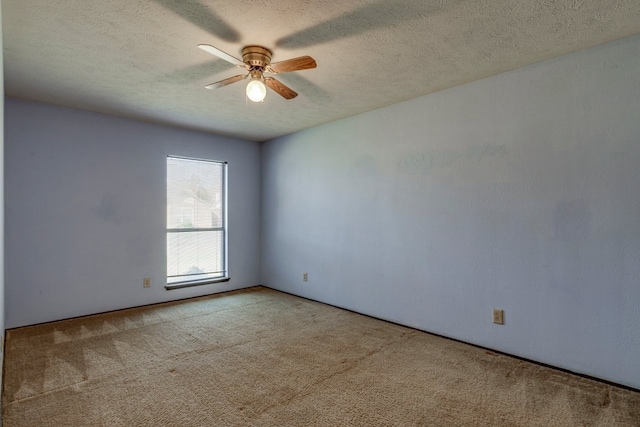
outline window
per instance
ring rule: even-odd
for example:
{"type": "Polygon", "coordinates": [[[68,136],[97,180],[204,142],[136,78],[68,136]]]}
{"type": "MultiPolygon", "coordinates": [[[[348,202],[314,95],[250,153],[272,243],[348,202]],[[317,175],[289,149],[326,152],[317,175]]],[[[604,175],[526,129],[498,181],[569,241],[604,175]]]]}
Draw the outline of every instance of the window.
{"type": "Polygon", "coordinates": [[[228,280],[226,249],[227,232],[226,207],[226,162],[221,162],[182,158],[169,156],[167,163],[167,289],[171,289],[228,280]]]}

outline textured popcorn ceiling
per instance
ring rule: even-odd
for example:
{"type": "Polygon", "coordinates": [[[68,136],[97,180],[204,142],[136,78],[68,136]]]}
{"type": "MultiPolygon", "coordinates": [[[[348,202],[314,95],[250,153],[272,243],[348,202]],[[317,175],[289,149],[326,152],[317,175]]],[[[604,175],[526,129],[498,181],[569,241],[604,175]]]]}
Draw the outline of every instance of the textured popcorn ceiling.
{"type": "Polygon", "coordinates": [[[640,0],[398,0],[303,0],[219,0],[2,0],[4,43],[5,92],[9,96],[186,127],[261,141],[399,102],[577,50],[640,33],[640,0]],[[274,51],[274,62],[306,54],[316,58],[319,68],[277,76],[300,95],[288,102],[270,90],[264,103],[254,104],[244,98],[245,81],[215,90],[203,89],[208,84],[240,73],[236,67],[196,48],[199,43],[211,44],[239,58],[242,46],[258,43],[274,51]]]}

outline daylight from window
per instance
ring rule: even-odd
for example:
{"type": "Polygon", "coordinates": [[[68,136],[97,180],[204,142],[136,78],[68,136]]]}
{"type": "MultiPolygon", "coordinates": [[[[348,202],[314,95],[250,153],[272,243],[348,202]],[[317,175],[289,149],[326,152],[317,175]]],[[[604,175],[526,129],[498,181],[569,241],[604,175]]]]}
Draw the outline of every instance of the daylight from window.
{"type": "Polygon", "coordinates": [[[173,157],[167,157],[167,285],[188,282],[199,282],[226,277],[226,250],[225,187],[226,163],[173,157]]]}

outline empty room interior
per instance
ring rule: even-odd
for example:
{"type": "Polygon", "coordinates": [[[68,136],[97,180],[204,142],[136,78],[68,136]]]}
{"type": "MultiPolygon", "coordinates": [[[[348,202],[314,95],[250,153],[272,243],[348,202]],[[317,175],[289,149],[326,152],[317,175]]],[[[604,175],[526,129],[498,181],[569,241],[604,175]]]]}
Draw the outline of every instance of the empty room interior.
{"type": "Polygon", "coordinates": [[[640,2],[617,0],[490,1],[424,0],[349,0],[338,2],[171,0],[1,0],[1,114],[0,328],[3,332],[2,417],[4,426],[417,425],[640,425],[640,2]]]}

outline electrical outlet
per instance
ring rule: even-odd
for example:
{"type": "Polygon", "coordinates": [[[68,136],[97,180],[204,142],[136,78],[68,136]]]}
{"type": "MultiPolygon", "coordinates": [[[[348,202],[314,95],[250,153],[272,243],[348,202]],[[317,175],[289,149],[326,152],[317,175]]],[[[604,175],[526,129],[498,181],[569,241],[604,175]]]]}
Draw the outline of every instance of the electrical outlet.
{"type": "Polygon", "coordinates": [[[143,287],[145,288],[149,288],[151,285],[151,278],[147,277],[146,276],[143,280],[143,287]]]}
{"type": "Polygon", "coordinates": [[[303,273],[303,281],[307,282],[308,280],[308,273],[304,272],[306,273],[303,273]]]}
{"type": "Polygon", "coordinates": [[[503,325],[504,323],[504,310],[497,309],[493,309],[493,323],[503,325]]]}

